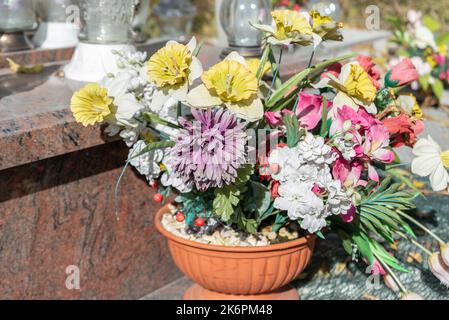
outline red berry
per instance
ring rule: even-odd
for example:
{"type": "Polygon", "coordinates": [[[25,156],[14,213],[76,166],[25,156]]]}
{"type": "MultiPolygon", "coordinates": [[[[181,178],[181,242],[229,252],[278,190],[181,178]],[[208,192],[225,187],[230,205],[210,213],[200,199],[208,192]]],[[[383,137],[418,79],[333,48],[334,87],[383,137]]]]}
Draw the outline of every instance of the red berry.
{"type": "Polygon", "coordinates": [[[195,221],[195,225],[198,227],[203,227],[205,224],[205,219],[201,218],[196,218],[195,221]]]}
{"type": "Polygon", "coordinates": [[[160,203],[162,202],[164,198],[162,194],[158,193],[153,196],[153,201],[157,202],[155,203],[160,203]]]}
{"type": "Polygon", "coordinates": [[[176,220],[179,222],[183,222],[185,220],[185,216],[182,212],[178,212],[176,215],[176,220]]]}
{"type": "Polygon", "coordinates": [[[153,181],[150,185],[153,189],[157,189],[158,187],[158,182],[157,181],[153,181]]]}

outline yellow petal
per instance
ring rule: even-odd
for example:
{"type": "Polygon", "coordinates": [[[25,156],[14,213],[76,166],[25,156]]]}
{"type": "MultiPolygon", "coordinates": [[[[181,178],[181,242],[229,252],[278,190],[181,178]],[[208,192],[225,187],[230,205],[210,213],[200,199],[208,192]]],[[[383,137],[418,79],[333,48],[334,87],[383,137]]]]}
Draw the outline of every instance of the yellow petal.
{"type": "Polygon", "coordinates": [[[90,83],[81,88],[81,89],[73,94],[70,106],[76,121],[83,124],[85,126],[91,125],[102,122],[106,116],[110,115],[111,111],[113,99],[108,96],[108,89],[101,87],[96,83],[90,83]]]}
{"type": "Polygon", "coordinates": [[[253,98],[257,95],[258,89],[258,82],[255,74],[248,70],[245,66],[238,62],[230,60],[225,60],[210,68],[208,71],[203,74],[202,79],[205,86],[211,93],[211,95],[217,96],[224,102],[230,102],[235,103],[253,98]]]}

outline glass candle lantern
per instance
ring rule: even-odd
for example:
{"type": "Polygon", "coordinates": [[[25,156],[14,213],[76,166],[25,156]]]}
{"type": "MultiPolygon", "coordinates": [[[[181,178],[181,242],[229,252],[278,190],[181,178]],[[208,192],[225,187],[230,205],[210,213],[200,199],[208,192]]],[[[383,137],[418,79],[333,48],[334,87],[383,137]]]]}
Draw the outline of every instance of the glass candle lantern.
{"type": "Polygon", "coordinates": [[[236,51],[245,56],[258,56],[261,52],[262,33],[253,27],[248,23],[252,22],[256,23],[269,24],[271,20],[270,18],[271,4],[271,0],[223,0],[220,10],[220,22],[223,29],[227,36],[229,47],[223,51],[222,55],[225,55],[231,51],[236,51]]]}
{"type": "Polygon", "coordinates": [[[70,16],[72,8],[68,8],[73,4],[73,0],[36,0],[36,6],[37,12],[40,22],[39,27],[34,36],[33,41],[38,47],[45,48],[53,48],[74,47],[78,42],[78,35],[79,27],[73,22],[74,18],[70,16]]]}
{"type": "Polygon", "coordinates": [[[321,15],[330,16],[336,21],[339,21],[342,15],[342,12],[340,4],[338,0],[310,0],[307,5],[307,7],[309,10],[314,10],[318,11],[321,15]]]}
{"type": "Polygon", "coordinates": [[[67,7],[73,4],[73,0],[37,0],[36,8],[39,16],[42,21],[48,22],[65,23],[67,19],[67,15],[66,11],[67,7]]]}
{"type": "Polygon", "coordinates": [[[81,13],[80,19],[82,26],[79,36],[80,41],[88,43],[107,44],[119,44],[128,43],[130,40],[131,28],[135,7],[139,0],[77,0],[81,13]]]}
{"type": "Polygon", "coordinates": [[[35,17],[35,11],[33,1],[27,0],[0,0],[0,32],[16,32],[20,31],[29,30],[33,28],[36,22],[35,17]]]}
{"type": "Polygon", "coordinates": [[[193,21],[193,19],[197,12],[197,10],[190,0],[159,0],[154,9],[155,20],[160,29],[160,36],[175,39],[185,40],[191,32],[193,21]]]}
{"type": "Polygon", "coordinates": [[[23,32],[34,28],[36,21],[34,2],[29,0],[0,0],[0,51],[3,52],[25,50],[31,48],[32,46],[23,32]]]}

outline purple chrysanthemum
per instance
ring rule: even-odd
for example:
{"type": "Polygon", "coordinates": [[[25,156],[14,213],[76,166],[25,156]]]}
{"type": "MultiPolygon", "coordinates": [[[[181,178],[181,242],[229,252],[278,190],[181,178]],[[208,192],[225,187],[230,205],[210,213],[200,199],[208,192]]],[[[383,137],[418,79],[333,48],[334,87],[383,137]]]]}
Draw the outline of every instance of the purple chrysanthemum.
{"type": "Polygon", "coordinates": [[[237,170],[246,163],[246,149],[247,135],[244,129],[244,124],[238,122],[235,116],[231,112],[224,109],[219,109],[215,111],[209,110],[192,109],[192,114],[194,119],[190,121],[184,118],[180,118],[180,123],[182,127],[176,138],[176,144],[170,151],[170,164],[173,169],[173,173],[186,184],[194,183],[198,190],[204,191],[212,187],[221,187],[235,182],[237,175],[237,170]]]}

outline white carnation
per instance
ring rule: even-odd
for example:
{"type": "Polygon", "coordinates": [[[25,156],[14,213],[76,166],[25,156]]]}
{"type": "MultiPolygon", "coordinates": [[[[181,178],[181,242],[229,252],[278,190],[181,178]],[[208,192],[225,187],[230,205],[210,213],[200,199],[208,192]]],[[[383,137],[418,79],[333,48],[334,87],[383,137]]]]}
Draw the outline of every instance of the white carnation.
{"type": "Polygon", "coordinates": [[[161,150],[155,150],[139,155],[146,146],[145,141],[139,139],[129,151],[128,159],[132,159],[129,162],[138,172],[146,177],[148,181],[152,181],[160,176],[161,170],[160,165],[162,161],[165,153],[161,150]]]}

